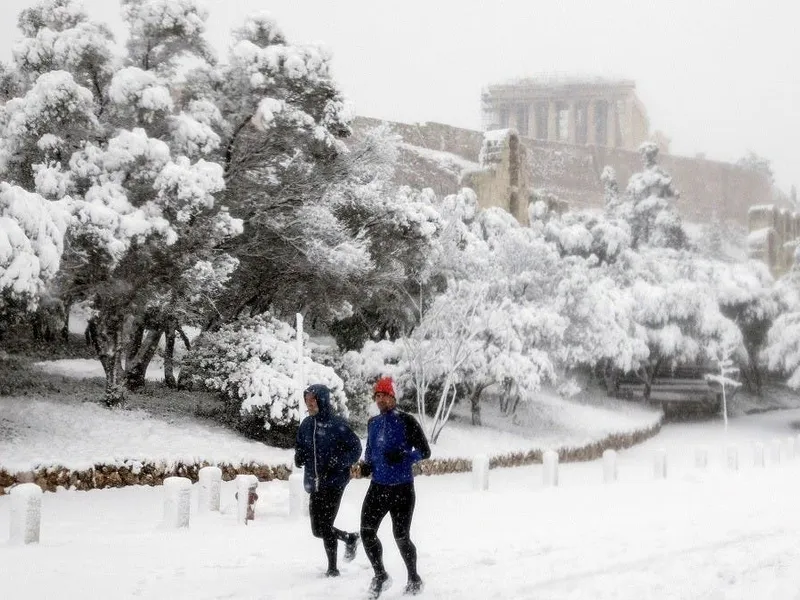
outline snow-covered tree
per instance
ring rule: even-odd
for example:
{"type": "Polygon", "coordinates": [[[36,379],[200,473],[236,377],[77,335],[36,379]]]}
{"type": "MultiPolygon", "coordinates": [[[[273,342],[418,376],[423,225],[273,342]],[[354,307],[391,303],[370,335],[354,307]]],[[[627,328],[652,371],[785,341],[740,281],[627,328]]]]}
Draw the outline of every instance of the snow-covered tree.
{"type": "Polygon", "coordinates": [[[736,324],[742,333],[743,353],[734,352],[730,355],[737,361],[742,378],[752,392],[761,394],[763,379],[761,357],[766,341],[767,332],[781,313],[787,308],[782,300],[780,291],[775,288],[773,279],[766,265],[758,261],[750,260],[745,262],[733,263],[710,261],[701,267],[705,272],[704,276],[697,272],[698,279],[702,277],[711,285],[722,313],[736,324]]]}
{"type": "Polygon", "coordinates": [[[679,195],[672,185],[672,178],[657,164],[658,146],[652,142],[644,142],[639,149],[644,163],[644,170],[631,176],[622,201],[617,203],[610,202],[606,209],[610,214],[627,221],[630,225],[632,237],[632,247],[636,248],[643,245],[676,248],[682,248],[686,246],[687,239],[678,214],[673,204],[679,195]]]}
{"type": "Polygon", "coordinates": [[[36,193],[2,182],[0,186],[0,319],[9,319],[9,312],[24,312],[35,308],[59,269],[63,250],[63,238],[67,227],[69,215],[62,203],[49,202],[36,193]]]}
{"type": "Polygon", "coordinates": [[[635,301],[630,288],[620,286],[606,270],[574,258],[564,262],[564,277],[558,286],[555,308],[568,321],[558,355],[560,364],[566,369],[586,368],[602,372],[608,393],[615,391],[617,375],[638,370],[649,357],[649,349],[634,321],[635,301]]]}
{"type": "Polygon", "coordinates": [[[787,377],[787,385],[793,389],[800,388],[800,328],[800,271],[795,267],[776,283],[775,293],[782,311],[774,320],[768,330],[761,356],[766,362],[769,370],[787,377]]]}
{"type": "Polygon", "coordinates": [[[720,355],[720,348],[740,347],[743,337],[737,325],[722,314],[713,290],[708,284],[685,276],[681,271],[692,259],[688,253],[663,249],[654,249],[646,252],[639,259],[639,276],[630,287],[633,300],[633,320],[637,329],[637,334],[648,344],[649,356],[636,371],[644,386],[644,397],[648,399],[653,380],[660,368],[713,360],[720,355]]]}
{"type": "MultiPolygon", "coordinates": [[[[235,263],[217,248],[241,231],[241,224],[215,202],[225,186],[223,166],[189,153],[176,125],[192,118],[173,102],[172,91],[178,89],[169,66],[195,47],[174,37],[186,37],[189,30],[202,33],[203,13],[192,0],[175,3],[163,0],[129,2],[125,5],[132,28],[130,62],[138,65],[115,71],[125,57],[115,58],[107,28],[91,22],[79,3],[69,0],[45,0],[20,14],[20,28],[25,38],[15,47],[14,62],[20,81],[26,82],[19,97],[7,101],[0,114],[0,173],[5,181],[67,207],[71,215],[59,283],[63,294],[90,301],[95,314],[91,322],[92,339],[106,373],[106,401],[110,404],[121,402],[125,366],[134,376],[153,347],[142,348],[142,336],[127,343],[131,363],[123,366],[126,322],[141,320],[150,312],[172,306],[171,316],[189,304],[198,305],[228,277],[235,263]],[[155,44],[144,70],[133,49],[155,44]]],[[[143,336],[142,327],[132,329],[143,336]]]]}

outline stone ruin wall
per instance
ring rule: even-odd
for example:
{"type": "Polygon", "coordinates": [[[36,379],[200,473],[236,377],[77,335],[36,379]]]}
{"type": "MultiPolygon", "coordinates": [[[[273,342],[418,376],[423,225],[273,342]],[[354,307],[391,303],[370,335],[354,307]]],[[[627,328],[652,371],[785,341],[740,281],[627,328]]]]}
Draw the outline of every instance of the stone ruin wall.
{"type": "Polygon", "coordinates": [[[800,236],[800,214],[775,205],[761,205],[749,207],[748,215],[748,251],[750,257],[766,263],[774,276],[782,275],[790,270],[794,264],[800,236]]]}
{"type": "MultiPolygon", "coordinates": [[[[519,196],[527,198],[527,189],[550,192],[573,208],[602,208],[603,187],[599,177],[607,164],[615,169],[621,191],[625,187],[630,176],[642,170],[642,161],[638,152],[593,145],[576,145],[518,137],[521,147],[516,154],[526,167],[519,174],[519,196]]],[[[763,174],[728,163],[698,158],[659,154],[659,163],[672,176],[674,187],[681,193],[676,205],[685,221],[708,224],[716,219],[738,223],[753,232],[766,227],[752,215],[751,206],[769,211],[773,196],[771,182],[763,174]]],[[[484,136],[482,132],[435,123],[391,123],[394,131],[409,145],[450,153],[475,164],[476,168],[462,177],[408,150],[403,151],[397,174],[398,182],[421,187],[431,187],[439,195],[455,193],[463,184],[475,188],[481,207],[498,206],[510,210],[511,165],[507,148],[499,162],[488,169],[477,169],[484,136]]],[[[774,207],[777,217],[765,216],[775,233],[751,235],[754,245],[750,255],[765,261],[776,275],[786,271],[787,251],[784,247],[800,235],[800,218],[797,230],[779,224],[781,207],[774,207]],[[765,235],[773,240],[763,242],[765,235]]],[[[379,125],[382,121],[358,117],[353,127],[356,138],[369,128],[379,125]]],[[[522,223],[527,221],[527,203],[520,198],[515,215],[522,223]]]]}
{"type": "MultiPolygon", "coordinates": [[[[577,208],[601,207],[603,191],[600,175],[605,165],[612,166],[616,171],[620,188],[624,189],[629,177],[643,168],[641,158],[637,152],[598,146],[582,146],[520,138],[528,168],[526,178],[534,189],[545,189],[577,208]]],[[[748,226],[748,210],[751,206],[768,204],[772,197],[771,183],[762,174],[740,168],[732,164],[704,159],[661,154],[658,162],[672,175],[675,188],[681,193],[677,206],[682,216],[689,221],[708,222],[716,217],[748,226]]],[[[406,144],[454,154],[477,164],[483,141],[483,133],[436,123],[412,124],[390,123],[406,144]]],[[[427,185],[446,193],[454,193],[460,185],[451,174],[438,174],[432,167],[427,185]]],[[[354,127],[356,134],[380,123],[375,119],[357,118],[354,127]]]]}

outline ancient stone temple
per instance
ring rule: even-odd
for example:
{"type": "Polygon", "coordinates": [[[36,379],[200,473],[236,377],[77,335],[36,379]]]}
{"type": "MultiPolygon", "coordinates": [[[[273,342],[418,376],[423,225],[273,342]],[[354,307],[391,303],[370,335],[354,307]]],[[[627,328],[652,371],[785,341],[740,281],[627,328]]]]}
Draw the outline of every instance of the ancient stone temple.
{"type": "Polygon", "coordinates": [[[522,137],[551,142],[574,144],[589,144],[635,151],[649,136],[649,126],[645,108],[636,95],[634,81],[596,78],[577,79],[563,78],[535,78],[515,80],[507,83],[491,85],[484,89],[482,96],[482,122],[484,131],[509,128],[515,129],[522,137]]]}

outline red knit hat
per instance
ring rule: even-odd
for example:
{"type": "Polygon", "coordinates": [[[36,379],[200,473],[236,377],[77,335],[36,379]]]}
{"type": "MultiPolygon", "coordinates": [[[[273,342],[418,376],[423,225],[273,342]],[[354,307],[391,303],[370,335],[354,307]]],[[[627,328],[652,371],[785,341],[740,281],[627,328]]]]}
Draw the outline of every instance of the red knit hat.
{"type": "Polygon", "coordinates": [[[374,389],[374,393],[383,393],[391,395],[393,397],[395,397],[395,393],[394,388],[393,381],[391,377],[381,377],[375,384],[374,389]]]}

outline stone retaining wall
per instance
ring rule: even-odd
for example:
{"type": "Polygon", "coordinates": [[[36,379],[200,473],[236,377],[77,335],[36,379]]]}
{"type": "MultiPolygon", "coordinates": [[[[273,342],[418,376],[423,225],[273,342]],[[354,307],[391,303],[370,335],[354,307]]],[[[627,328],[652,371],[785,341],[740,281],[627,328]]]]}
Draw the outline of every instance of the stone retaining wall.
{"type": "MultiPolygon", "coordinates": [[[[99,464],[84,470],[71,470],[61,466],[43,467],[28,472],[10,473],[0,468],[0,495],[4,495],[6,488],[19,483],[35,483],[46,491],[56,491],[58,487],[81,490],[121,487],[132,485],[161,485],[166,477],[181,476],[197,482],[199,469],[210,463],[173,464],[126,461],[120,464],[110,465],[99,464]]],[[[618,450],[631,447],[652,437],[660,431],[661,422],[643,430],[612,435],[583,447],[570,447],[554,449],[558,452],[560,462],[578,462],[599,459],[605,449],[618,450]]],[[[292,471],[290,464],[274,466],[250,463],[241,465],[219,464],[224,481],[231,481],[239,474],[254,474],[260,481],[287,480],[292,471]]],[[[416,474],[435,475],[468,472],[472,469],[472,458],[428,459],[415,465],[416,474]]],[[[542,462],[542,449],[534,449],[526,452],[516,452],[490,457],[490,468],[522,466],[542,462]]]]}

